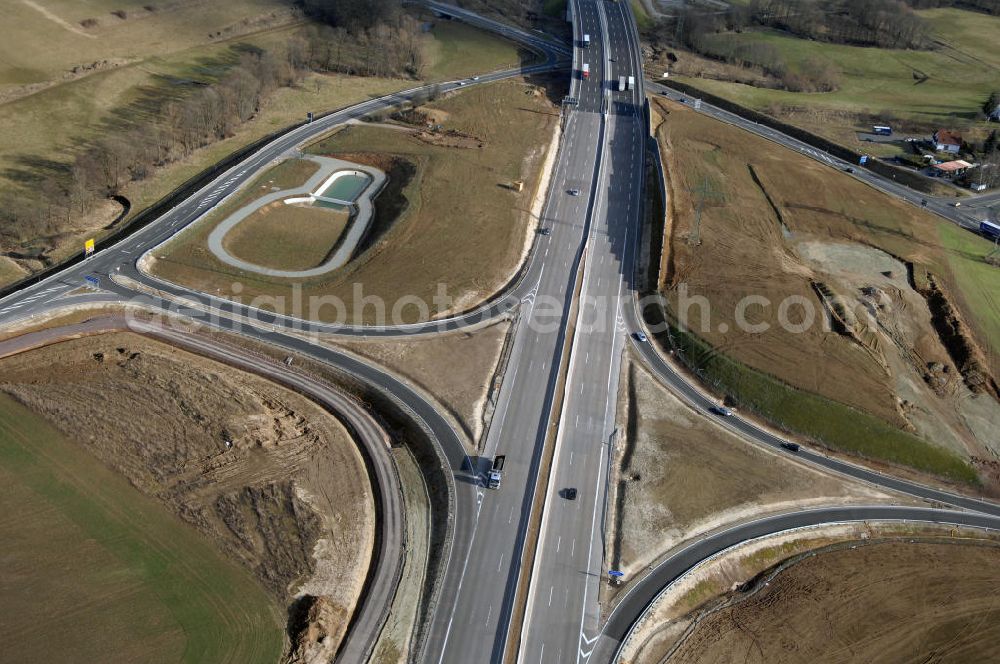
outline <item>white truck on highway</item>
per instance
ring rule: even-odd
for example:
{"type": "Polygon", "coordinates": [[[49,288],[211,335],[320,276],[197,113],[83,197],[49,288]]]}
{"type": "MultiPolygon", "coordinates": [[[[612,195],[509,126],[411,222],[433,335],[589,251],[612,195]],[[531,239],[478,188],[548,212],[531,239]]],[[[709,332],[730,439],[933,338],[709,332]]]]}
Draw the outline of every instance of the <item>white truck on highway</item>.
{"type": "Polygon", "coordinates": [[[618,82],[618,91],[625,91],[627,88],[627,82],[625,76],[620,76],[618,82]]]}
{"type": "Polygon", "coordinates": [[[589,79],[590,75],[590,68],[589,63],[584,63],[582,66],[582,77],[585,79],[589,79]]]}
{"type": "Polygon", "coordinates": [[[629,90],[634,90],[635,88],[635,80],[634,76],[629,76],[628,78],[627,85],[629,90]]]}
{"type": "Polygon", "coordinates": [[[502,479],[502,474],[505,461],[505,455],[499,455],[494,458],[491,469],[488,474],[488,487],[491,489],[499,489],[502,479]]]}
{"type": "Polygon", "coordinates": [[[588,34],[584,34],[583,37],[583,46],[585,47],[589,47],[591,42],[590,35],[588,34]]]}

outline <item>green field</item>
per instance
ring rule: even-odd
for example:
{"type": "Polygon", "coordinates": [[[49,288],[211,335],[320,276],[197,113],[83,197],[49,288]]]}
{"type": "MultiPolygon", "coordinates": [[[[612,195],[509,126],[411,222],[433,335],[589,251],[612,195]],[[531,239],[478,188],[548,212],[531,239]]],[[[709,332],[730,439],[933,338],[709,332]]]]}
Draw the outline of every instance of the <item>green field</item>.
{"type": "Polygon", "coordinates": [[[5,566],[0,582],[0,662],[219,662],[275,664],[283,651],[283,612],[245,571],[223,559],[190,528],[143,495],[76,444],[6,395],[0,395],[0,503],[4,508],[0,526],[0,558],[5,566]]]}
{"type": "MultiPolygon", "coordinates": [[[[978,337],[984,340],[988,351],[987,358],[995,364],[1000,356],[1000,267],[986,263],[983,258],[994,250],[994,244],[950,223],[941,222],[938,227],[940,239],[947,254],[948,263],[965,304],[963,311],[975,313],[968,322],[977,327],[978,337]]],[[[993,366],[994,373],[1000,372],[1000,367],[993,366]]]]}
{"type": "Polygon", "coordinates": [[[496,38],[463,23],[451,21],[441,21],[436,23],[430,34],[432,38],[426,49],[426,53],[431,63],[425,76],[426,80],[437,81],[463,77],[503,68],[519,66],[524,61],[534,59],[534,55],[521,49],[512,42],[496,38]]]}
{"type": "Polygon", "coordinates": [[[938,9],[919,12],[932,27],[933,36],[945,44],[935,49],[923,51],[883,49],[851,46],[801,39],[779,31],[759,30],[714,35],[713,39],[731,44],[762,42],[774,48],[794,71],[809,59],[833,63],[842,73],[839,89],[823,93],[799,93],[706,79],[678,78],[697,87],[755,109],[773,114],[850,146],[878,152],[876,145],[857,142],[854,131],[870,128],[856,114],[897,118],[928,127],[966,128],[976,125],[975,115],[988,95],[1000,85],[1000,50],[996,46],[996,35],[1000,33],[1000,18],[956,9],[938,9]]]}

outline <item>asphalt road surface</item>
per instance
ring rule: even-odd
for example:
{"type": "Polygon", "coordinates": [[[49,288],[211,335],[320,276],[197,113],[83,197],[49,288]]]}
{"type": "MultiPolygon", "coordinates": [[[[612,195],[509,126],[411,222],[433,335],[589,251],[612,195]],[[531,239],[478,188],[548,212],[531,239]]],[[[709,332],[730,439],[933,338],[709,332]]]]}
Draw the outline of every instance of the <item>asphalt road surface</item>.
{"type": "Polygon", "coordinates": [[[619,649],[638,619],[642,616],[648,606],[671,584],[699,563],[739,543],[793,529],[825,524],[873,521],[903,521],[958,525],[995,530],[1000,529],[1000,518],[984,514],[913,507],[881,506],[858,506],[814,509],[768,517],[730,528],[687,544],[659,564],[621,598],[608,617],[595,647],[592,662],[602,664],[617,661],[619,649]]]}
{"type": "Polygon", "coordinates": [[[631,285],[624,278],[634,261],[633,250],[643,198],[645,146],[644,99],[638,41],[628,3],[597,2],[599,28],[590,32],[592,43],[602,42],[608,59],[601,62],[605,135],[596,185],[596,195],[589,232],[580,303],[562,412],[528,599],[528,605],[520,646],[521,662],[587,662],[600,629],[599,587],[604,575],[604,519],[609,465],[614,436],[617,393],[622,352],[627,335],[621,308],[631,285]],[[635,78],[636,89],[619,91],[618,81],[622,76],[635,78]]]}
{"type": "MultiPolygon", "coordinates": [[[[555,393],[566,331],[567,317],[582,256],[589,215],[596,194],[594,184],[599,145],[603,139],[601,64],[603,46],[594,41],[585,53],[579,47],[575,55],[570,96],[579,100],[578,106],[569,108],[546,203],[542,216],[542,226],[552,230],[550,235],[539,237],[524,282],[524,291],[508,364],[478,470],[483,473],[496,454],[505,454],[506,462],[501,488],[494,490],[477,487],[478,506],[473,537],[465,545],[455,547],[446,595],[451,603],[436,614],[425,661],[464,663],[500,661],[504,654],[533,493],[555,393]],[[591,77],[585,80],[580,73],[584,62],[590,63],[591,77]]],[[[574,18],[578,42],[583,34],[600,35],[596,1],[584,0],[574,18]]]]}
{"type": "MultiPolygon", "coordinates": [[[[603,515],[620,355],[628,333],[643,330],[629,276],[633,274],[645,144],[638,42],[628,3],[577,0],[573,28],[578,40],[590,33],[590,48],[575,47],[571,95],[580,103],[566,109],[563,134],[542,222],[552,233],[538,238],[518,281],[503,295],[471,313],[448,321],[444,328],[455,329],[517,310],[514,344],[482,460],[468,458],[459,437],[432,404],[393,375],[353,357],[285,332],[298,326],[295,321],[258,312],[254,327],[217,315],[212,325],[316,359],[362,381],[391,399],[435,438],[453,474],[450,487],[452,548],[444,554],[447,566],[423,659],[435,662],[494,662],[501,659],[509,631],[514,589],[522,570],[519,565],[541,453],[550,420],[574,287],[582,271],[582,303],[572,344],[568,383],[529,596],[529,616],[520,635],[523,661],[590,661],[601,627],[596,591],[602,577],[603,515]],[[482,472],[498,452],[508,457],[503,486],[494,492],[483,488],[482,472]],[[618,77],[633,72],[641,89],[621,92],[615,89],[618,77]],[[563,489],[577,488],[577,500],[568,500],[563,489]],[[590,79],[578,75],[584,62],[590,65],[590,79]]],[[[109,275],[124,275],[171,297],[198,301],[205,307],[186,310],[200,320],[206,311],[239,317],[254,314],[239,305],[150,279],[135,268],[136,258],[190,224],[278,158],[335,125],[407,99],[422,90],[415,89],[356,105],[294,130],[261,149],[147,227],[89,259],[0,301],[0,325],[69,304],[144,299],[155,307],[172,309],[171,301],[155,297],[137,298],[134,290],[110,282],[109,275]],[[103,293],[65,297],[89,276],[99,277],[103,293]]],[[[996,516],[1000,506],[899,480],[804,449],[797,454],[809,462],[879,486],[996,516]]],[[[702,411],[714,403],[685,379],[650,345],[633,341],[644,360],[668,388],[702,411]]],[[[546,63],[482,76],[478,83],[565,66],[565,50],[529,33],[475,17],[480,25],[545,49],[546,63]]],[[[808,146],[702,103],[702,110],[804,152],[808,146]]],[[[736,416],[723,423],[748,440],[775,448],[781,439],[736,416]]],[[[329,332],[388,336],[439,329],[436,324],[389,329],[314,327],[329,332]]],[[[855,176],[918,205],[919,195],[858,168],[855,176]]],[[[968,227],[973,220],[934,201],[931,209],[968,227]]],[[[451,10],[471,22],[475,19],[465,10],[451,10]]],[[[444,91],[459,88],[458,81],[442,85],[444,91]]],[[[903,508],[885,508],[890,516],[903,508]]]]}

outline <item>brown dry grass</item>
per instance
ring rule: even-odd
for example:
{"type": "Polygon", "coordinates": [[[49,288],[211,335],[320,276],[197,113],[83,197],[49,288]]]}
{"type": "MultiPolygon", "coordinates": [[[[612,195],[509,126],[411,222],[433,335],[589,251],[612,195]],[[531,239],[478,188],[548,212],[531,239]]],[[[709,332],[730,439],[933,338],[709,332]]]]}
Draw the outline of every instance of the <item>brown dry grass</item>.
{"type": "Polygon", "coordinates": [[[771,580],[768,586],[705,619],[669,661],[674,662],[728,662],[777,664],[806,661],[843,663],[925,661],[928,657],[941,662],[995,661],[1000,655],[1000,611],[995,598],[1000,589],[1000,546],[889,542],[818,554],[800,561],[771,580]]]}
{"type": "Polygon", "coordinates": [[[287,270],[303,270],[318,266],[329,256],[348,224],[351,215],[345,210],[338,210],[304,204],[288,205],[281,201],[276,201],[255,211],[238,224],[224,238],[223,245],[233,256],[267,268],[287,270]]]}
{"type": "MultiPolygon", "coordinates": [[[[662,284],[676,312],[682,283],[691,297],[706,297],[711,307],[709,317],[696,305],[687,308],[690,328],[719,352],[791,386],[870,413],[904,430],[913,431],[961,454],[978,454],[990,443],[983,427],[973,423],[983,417],[977,403],[975,417],[955,417],[954,410],[972,402],[960,376],[969,366],[959,366],[934,329],[925,296],[933,279],[952,302],[961,305],[960,273],[953,277],[949,254],[938,241],[938,220],[799,154],[659,98],[654,102],[666,119],[657,132],[667,160],[672,217],[662,284]],[[816,323],[802,333],[783,328],[778,317],[780,303],[787,298],[799,298],[821,316],[825,305],[816,291],[819,283],[844,300],[851,311],[849,332],[840,334],[816,323]],[[770,325],[765,334],[741,331],[736,319],[737,303],[750,294],[765,296],[771,305],[746,309],[747,321],[770,325]],[[694,209],[704,197],[698,245],[694,246],[694,209]],[[877,289],[874,301],[860,292],[866,285],[877,289]]],[[[973,322],[963,330],[967,338],[988,349],[977,318],[996,314],[965,307],[959,314],[973,322]]],[[[792,307],[789,320],[801,322],[801,307],[792,307]]]]}
{"type": "MultiPolygon", "coordinates": [[[[527,238],[534,186],[516,194],[503,186],[516,179],[537,183],[540,166],[558,119],[558,111],[539,87],[516,79],[472,88],[434,103],[450,115],[445,127],[480,139],[483,148],[454,148],[432,145],[408,133],[371,126],[351,126],[310,147],[310,152],[380,160],[391,154],[411,164],[415,172],[397,196],[402,200],[393,219],[375,219],[376,226],[386,229],[361,254],[339,271],[302,281],[303,296],[335,296],[345,303],[350,322],[374,322],[376,310],[356,297],[355,286],[360,285],[364,294],[381,297],[388,312],[405,297],[416,297],[429,305],[431,318],[450,309],[435,302],[439,284],[444,284],[453,301],[452,310],[463,310],[495,293],[517,270],[527,238]]],[[[153,269],[156,275],[206,291],[229,293],[235,280],[241,282],[243,302],[259,296],[292,297],[292,286],[287,279],[269,278],[236,270],[215,260],[203,246],[208,226],[200,224],[162,249],[153,269]]],[[[418,308],[409,305],[399,310],[406,323],[421,317],[418,308]]],[[[329,305],[312,314],[323,321],[339,315],[329,305]]],[[[380,197],[394,186],[391,181],[380,197]]]]}
{"type": "Polygon", "coordinates": [[[374,504],[362,458],[343,427],[319,406],[268,381],[148,339],[125,332],[71,340],[4,359],[1,389],[39,413],[144,493],[157,499],[199,531],[222,552],[248,569],[277,598],[287,603],[299,589],[328,599],[334,610],[333,639],[341,639],[369,565],[374,535],[374,504]]]}
{"type": "Polygon", "coordinates": [[[337,340],[335,345],[377,362],[411,381],[431,395],[441,404],[462,433],[470,453],[476,451],[483,428],[484,407],[509,327],[508,323],[502,322],[471,332],[453,333],[395,341],[374,340],[354,341],[337,340]]]}

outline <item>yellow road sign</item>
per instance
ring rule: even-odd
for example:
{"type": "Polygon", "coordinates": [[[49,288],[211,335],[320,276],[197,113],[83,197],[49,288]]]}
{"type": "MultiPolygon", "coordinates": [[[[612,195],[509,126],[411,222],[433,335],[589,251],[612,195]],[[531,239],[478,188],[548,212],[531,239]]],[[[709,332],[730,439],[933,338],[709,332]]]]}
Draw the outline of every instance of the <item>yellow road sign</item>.
{"type": "Polygon", "coordinates": [[[85,242],[85,255],[89,256],[94,253],[95,245],[95,239],[87,239],[85,242]]]}

